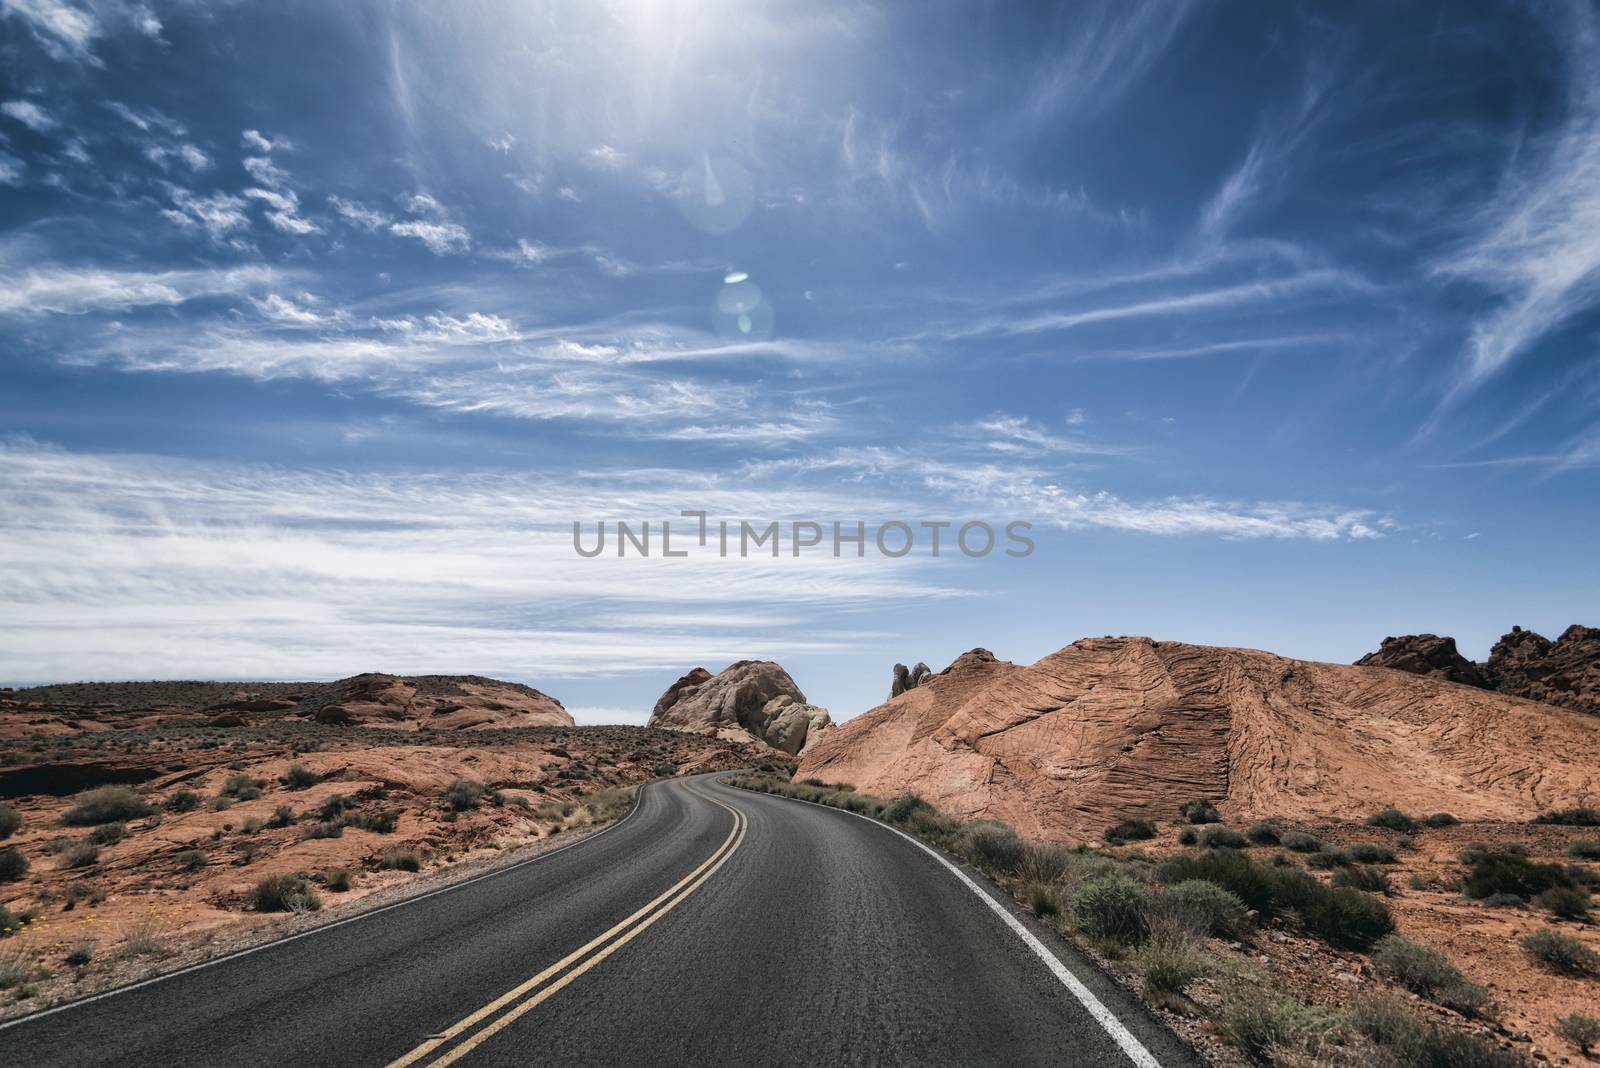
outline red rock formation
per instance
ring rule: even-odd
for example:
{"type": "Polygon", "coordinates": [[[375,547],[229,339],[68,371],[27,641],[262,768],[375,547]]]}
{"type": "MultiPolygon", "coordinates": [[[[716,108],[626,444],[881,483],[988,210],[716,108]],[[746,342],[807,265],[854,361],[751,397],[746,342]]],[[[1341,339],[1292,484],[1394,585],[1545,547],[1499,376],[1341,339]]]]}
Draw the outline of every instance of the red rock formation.
{"type": "Polygon", "coordinates": [[[698,666],[672,684],[655,705],[647,725],[735,739],[754,739],[792,755],[803,751],[833,726],[826,710],[810,704],[788,673],[779,664],[769,661],[739,661],[715,676],[698,666]]]}
{"type": "Polygon", "coordinates": [[[1600,628],[1572,625],[1553,643],[1536,633],[1515,627],[1495,644],[1486,667],[1497,689],[1502,692],[1589,713],[1600,713],[1600,628]]]}
{"type": "Polygon", "coordinates": [[[1360,819],[1391,803],[1414,812],[1450,811],[1462,818],[1523,820],[1544,809],[1600,803],[1600,734],[1589,719],[1571,711],[1400,672],[1291,660],[1263,652],[1126,638],[1084,639],[1025,668],[974,649],[927,682],[833,730],[802,755],[797,776],[854,784],[862,791],[886,797],[913,790],[958,817],[1003,819],[1024,834],[1063,840],[1093,835],[1130,815],[1171,822],[1184,801],[1209,799],[1233,822],[1273,816],[1291,819],[1360,819]]]}
{"type": "Polygon", "coordinates": [[[1479,666],[1458,653],[1454,638],[1427,634],[1384,638],[1379,651],[1365,655],[1355,663],[1359,666],[1374,666],[1394,669],[1482,688],[1493,688],[1479,666]]]}

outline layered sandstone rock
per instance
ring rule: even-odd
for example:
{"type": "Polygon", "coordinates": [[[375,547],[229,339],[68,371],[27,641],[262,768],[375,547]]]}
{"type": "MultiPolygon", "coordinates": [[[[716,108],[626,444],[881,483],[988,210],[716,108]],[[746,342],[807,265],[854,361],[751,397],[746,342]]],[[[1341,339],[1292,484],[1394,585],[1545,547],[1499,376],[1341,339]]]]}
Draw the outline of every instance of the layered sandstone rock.
{"type": "Polygon", "coordinates": [[[1355,663],[1359,666],[1385,667],[1482,688],[1493,688],[1479,666],[1459,653],[1454,638],[1427,634],[1384,638],[1379,651],[1365,655],[1355,663]]]}
{"type": "Polygon", "coordinates": [[[1589,713],[1600,713],[1600,628],[1572,625],[1554,643],[1536,633],[1515,627],[1495,644],[1486,667],[1496,688],[1502,692],[1589,713]]]}
{"type": "Polygon", "coordinates": [[[890,694],[891,699],[922,684],[932,674],[926,662],[918,662],[914,668],[908,669],[904,664],[896,663],[893,667],[893,676],[890,694]]]}
{"type": "Polygon", "coordinates": [[[1401,672],[1293,660],[1258,651],[1151,641],[1146,638],[1082,639],[1026,668],[974,649],[923,684],[835,729],[803,754],[798,773],[888,797],[912,790],[960,818],[1001,818],[1026,835],[1065,840],[1093,835],[1130,815],[1171,822],[1181,803],[1201,799],[1215,802],[1231,822],[1268,817],[1358,820],[1390,804],[1419,813],[1449,811],[1464,819],[1526,819],[1545,809],[1600,803],[1600,733],[1590,719],[1573,711],[1401,672]]]}
{"type": "Polygon", "coordinates": [[[771,661],[739,661],[715,676],[698,666],[671,685],[655,705],[647,725],[741,740],[752,738],[792,755],[807,749],[833,726],[827,710],[808,703],[803,693],[781,666],[771,661]]]}
{"type": "Polygon", "coordinates": [[[574,721],[558,700],[531,687],[475,676],[398,676],[369,673],[336,682],[323,699],[304,700],[296,707],[319,723],[338,725],[429,726],[439,729],[460,729],[574,725],[574,721]]]}

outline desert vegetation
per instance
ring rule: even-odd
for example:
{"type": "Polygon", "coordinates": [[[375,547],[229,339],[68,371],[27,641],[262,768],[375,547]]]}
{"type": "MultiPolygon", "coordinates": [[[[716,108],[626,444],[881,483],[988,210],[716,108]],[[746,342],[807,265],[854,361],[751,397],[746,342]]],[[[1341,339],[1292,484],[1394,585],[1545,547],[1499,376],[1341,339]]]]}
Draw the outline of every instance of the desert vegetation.
{"type": "MultiPolygon", "coordinates": [[[[1501,1022],[1508,1007],[1441,949],[1410,936],[1397,904],[1414,916],[1410,897],[1423,891],[1394,883],[1389,870],[1426,851],[1417,837],[1457,829],[1459,821],[1439,815],[1421,819],[1384,808],[1350,829],[1300,829],[1279,820],[1258,820],[1243,831],[1230,828],[1213,806],[1181,805],[1167,830],[1132,816],[1105,830],[1100,847],[1025,840],[999,821],[956,821],[913,793],[884,799],[818,780],[791,782],[783,765],[729,778],[737,786],[845,809],[890,823],[959,856],[995,879],[1013,898],[1143,996],[1217,1062],[1332,1066],[1520,1066],[1530,1064],[1528,1035],[1501,1022]],[[1352,840],[1355,830],[1384,838],[1352,840]]],[[[1511,907],[1534,919],[1536,907],[1558,922],[1581,922],[1585,873],[1533,860],[1512,843],[1447,846],[1451,871],[1440,876],[1411,875],[1430,894],[1451,894],[1462,908],[1485,908],[1484,898],[1497,892],[1517,895],[1511,907]],[[1558,899],[1537,896],[1571,888],[1574,894],[1558,899]]],[[[1560,982],[1592,986],[1600,956],[1572,934],[1544,927],[1502,944],[1560,982]]],[[[1569,1053],[1600,1040],[1592,1015],[1552,1015],[1547,1031],[1569,1053]]]]}

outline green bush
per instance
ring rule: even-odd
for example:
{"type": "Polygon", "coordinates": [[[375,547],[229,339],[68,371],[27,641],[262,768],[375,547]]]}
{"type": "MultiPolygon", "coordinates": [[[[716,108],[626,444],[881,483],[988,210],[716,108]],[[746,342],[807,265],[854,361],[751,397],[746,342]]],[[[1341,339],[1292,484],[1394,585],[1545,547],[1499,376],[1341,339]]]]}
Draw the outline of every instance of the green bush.
{"type": "Polygon", "coordinates": [[[1241,833],[1233,829],[1221,826],[1211,826],[1202,831],[1199,836],[1199,842],[1203,847],[1214,848],[1243,849],[1249,845],[1248,839],[1241,833]]]}
{"type": "Polygon", "coordinates": [[[963,830],[959,844],[959,851],[975,864],[990,871],[1006,874],[1014,874],[1020,870],[1025,853],[1024,845],[1011,828],[1000,824],[986,821],[970,824],[963,830]]]}
{"type": "Polygon", "coordinates": [[[1032,881],[1027,884],[1024,898],[1030,910],[1043,918],[1060,913],[1060,901],[1053,887],[1046,883],[1032,881]]]}
{"type": "Polygon", "coordinates": [[[1367,864],[1373,864],[1377,863],[1390,864],[1395,863],[1397,859],[1395,852],[1388,847],[1373,843],[1358,843],[1347,848],[1348,855],[1355,861],[1367,864]]]}
{"type": "Polygon", "coordinates": [[[1426,826],[1432,828],[1441,828],[1458,825],[1460,821],[1453,814],[1446,812],[1438,812],[1425,817],[1422,822],[1426,826]]]}
{"type": "Polygon", "coordinates": [[[1198,933],[1225,939],[1242,939],[1248,931],[1247,905],[1238,895],[1212,882],[1199,879],[1189,879],[1169,886],[1166,893],[1167,903],[1183,922],[1198,933]]]}
{"type": "Polygon", "coordinates": [[[1262,990],[1246,996],[1232,996],[1224,1002],[1216,1022],[1224,1038],[1254,1060],[1265,1062],[1275,1053],[1295,1049],[1315,1049],[1338,1028],[1337,1011],[1323,1007],[1305,1005],[1293,999],[1262,990]]]}
{"type": "Polygon", "coordinates": [[[1325,846],[1308,856],[1305,862],[1307,866],[1321,870],[1327,870],[1348,865],[1352,862],[1351,855],[1344,848],[1325,846]]]}
{"type": "Polygon", "coordinates": [[[352,888],[356,876],[352,868],[342,867],[333,870],[327,874],[324,885],[332,892],[346,892],[352,888]]]}
{"type": "Polygon", "coordinates": [[[322,777],[315,772],[301,764],[295,763],[290,765],[279,781],[290,790],[304,790],[322,781],[322,777]]]}
{"type": "Polygon", "coordinates": [[[1519,945],[1536,961],[1552,971],[1565,975],[1584,976],[1600,974],[1600,956],[1576,939],[1547,928],[1528,934],[1519,940],[1519,945]]]}
{"type": "Polygon", "coordinates": [[[1348,887],[1332,887],[1323,895],[1315,895],[1296,907],[1306,928],[1335,946],[1363,950],[1394,930],[1394,924],[1391,911],[1381,899],[1348,887]]]}
{"type": "Polygon", "coordinates": [[[1206,957],[1191,939],[1168,934],[1152,937],[1135,951],[1134,963],[1144,979],[1146,993],[1154,997],[1181,994],[1186,985],[1207,972],[1206,957]]]}
{"type": "Polygon", "coordinates": [[[284,804],[276,806],[272,815],[266,825],[271,828],[282,828],[291,825],[296,819],[291,805],[284,804]]]}
{"type": "Polygon", "coordinates": [[[1291,831],[1283,834],[1280,842],[1286,848],[1299,853],[1313,853],[1324,849],[1324,843],[1316,837],[1307,833],[1298,831],[1291,831]]]}
{"type": "Polygon", "coordinates": [[[75,796],[73,806],[62,816],[62,822],[70,826],[88,826],[145,817],[153,811],[150,805],[129,788],[121,786],[104,786],[82,792],[75,796]]]}
{"type": "Polygon", "coordinates": [[[1600,1018],[1577,1012],[1556,1018],[1553,1024],[1553,1030],[1556,1035],[1578,1047],[1580,1051],[1587,1056],[1591,1048],[1600,1043],[1600,1018]]]}
{"type": "Polygon", "coordinates": [[[195,872],[206,866],[209,861],[208,855],[202,850],[195,848],[180,851],[175,858],[180,870],[187,872],[195,872]]]}
{"type": "Polygon", "coordinates": [[[884,821],[895,824],[905,823],[914,813],[933,811],[933,806],[914,793],[908,793],[894,799],[886,805],[881,815],[884,821]]]}
{"type": "Polygon", "coordinates": [[[9,838],[21,828],[23,822],[20,813],[10,805],[0,804],[0,840],[9,838]]]}
{"type": "Polygon", "coordinates": [[[1572,886],[1563,887],[1557,886],[1544,891],[1534,899],[1534,903],[1557,917],[1569,919],[1580,919],[1586,917],[1591,906],[1590,894],[1587,890],[1572,886]]]}
{"type": "Polygon", "coordinates": [[[1527,1068],[1528,1062],[1518,1053],[1500,1048],[1490,1040],[1441,1025],[1423,1022],[1393,997],[1359,999],[1349,1007],[1347,1018],[1350,1028],[1376,1046],[1381,1056],[1373,1064],[1398,1068],[1527,1068]]]}
{"type": "Polygon", "coordinates": [[[1553,811],[1537,816],[1532,822],[1539,824],[1594,827],[1600,825],[1600,809],[1583,806],[1553,811]]]}
{"type": "Polygon", "coordinates": [[[261,789],[266,782],[241,773],[228,776],[221,790],[224,795],[237,797],[244,801],[254,798],[243,796],[247,793],[253,792],[255,797],[259,797],[261,789]]]}
{"type": "Polygon", "coordinates": [[[1485,853],[1474,857],[1471,871],[1463,882],[1463,891],[1469,898],[1480,899],[1496,894],[1515,894],[1523,898],[1531,898],[1553,887],[1571,885],[1571,880],[1559,865],[1534,863],[1519,855],[1508,853],[1485,853]]]}
{"type": "Polygon", "coordinates": [[[1168,859],[1158,867],[1158,877],[1170,886],[1195,880],[1211,883],[1232,893],[1248,907],[1264,914],[1274,911],[1278,903],[1276,892],[1278,881],[1276,871],[1252,862],[1246,855],[1224,851],[1209,851],[1179,855],[1168,859]]]}
{"type": "Polygon", "coordinates": [[[1431,948],[1391,934],[1378,942],[1372,953],[1373,964],[1408,990],[1468,1015],[1476,1015],[1488,1005],[1490,999],[1486,990],[1471,983],[1445,955],[1431,948]]]}
{"type": "Polygon", "coordinates": [[[180,789],[171,794],[165,801],[163,806],[168,812],[181,813],[192,811],[198,808],[201,800],[200,795],[194,791],[186,789],[180,789]]]}
{"type": "Polygon", "coordinates": [[[1149,820],[1129,817],[1103,831],[1103,840],[1110,844],[1120,845],[1130,841],[1153,839],[1156,835],[1157,829],[1155,823],[1149,820]]]}
{"type": "Polygon", "coordinates": [[[318,817],[324,821],[333,821],[338,819],[345,813],[349,804],[348,800],[344,795],[334,794],[324,799],[318,810],[318,817]]]}
{"type": "Polygon", "coordinates": [[[1391,807],[1369,816],[1365,822],[1369,826],[1408,832],[1414,832],[1417,828],[1416,821],[1396,808],[1391,807]]]}
{"type": "Polygon", "coordinates": [[[61,863],[64,868],[73,869],[92,866],[99,860],[99,847],[87,840],[70,843],[63,851],[61,855],[61,863]]]}
{"type": "Polygon", "coordinates": [[[334,821],[318,821],[307,826],[302,833],[303,839],[330,839],[342,837],[344,828],[341,823],[334,821]]]}
{"type": "Polygon", "coordinates": [[[477,809],[487,788],[481,783],[469,780],[456,780],[446,788],[446,797],[452,810],[459,812],[477,809]]]}
{"type": "Polygon", "coordinates": [[[127,834],[126,824],[119,822],[104,824],[94,828],[87,837],[87,841],[96,845],[113,845],[121,841],[127,834]]]}
{"type": "Polygon", "coordinates": [[[342,822],[347,826],[382,834],[393,833],[398,823],[399,813],[395,811],[384,811],[384,812],[364,814],[351,813],[344,816],[342,822]]]}
{"type": "Polygon", "coordinates": [[[1123,875],[1111,874],[1084,880],[1072,894],[1071,905],[1074,921],[1079,930],[1089,936],[1127,945],[1137,944],[1143,941],[1147,933],[1146,909],[1147,895],[1138,883],[1123,875]]]}
{"type": "Polygon", "coordinates": [[[1187,822],[1193,824],[1217,823],[1221,821],[1221,816],[1216,807],[1209,802],[1201,800],[1196,800],[1181,805],[1179,811],[1181,817],[1187,822]]]}
{"type": "Polygon", "coordinates": [[[1567,850],[1569,855],[1582,859],[1600,859],[1600,840],[1587,838],[1579,838],[1570,843],[1567,850]]]}
{"type": "Polygon", "coordinates": [[[258,912],[303,912],[320,910],[321,899],[309,886],[304,878],[298,875],[281,874],[266,877],[258,882],[253,891],[253,902],[258,912]]]}
{"type": "Polygon", "coordinates": [[[1185,827],[1178,833],[1177,838],[1178,843],[1187,846],[1192,846],[1197,844],[1199,840],[1199,833],[1192,827],[1185,827]]]}
{"type": "Polygon", "coordinates": [[[1028,878],[1037,882],[1052,883],[1060,881],[1072,868],[1075,855],[1071,849],[1058,843],[1044,842],[1027,842],[1025,846],[1021,872],[1028,878]]]}
{"type": "Polygon", "coordinates": [[[15,847],[10,847],[0,851],[0,882],[4,882],[20,880],[29,870],[30,864],[24,855],[15,847]]]}
{"type": "Polygon", "coordinates": [[[1380,869],[1359,865],[1352,865],[1335,871],[1332,880],[1332,886],[1345,886],[1372,893],[1388,894],[1393,891],[1388,875],[1380,869]]]}
{"type": "Polygon", "coordinates": [[[1249,839],[1256,844],[1269,845],[1276,845],[1280,843],[1282,834],[1277,824],[1269,820],[1265,820],[1253,824],[1246,833],[1249,839]]]}

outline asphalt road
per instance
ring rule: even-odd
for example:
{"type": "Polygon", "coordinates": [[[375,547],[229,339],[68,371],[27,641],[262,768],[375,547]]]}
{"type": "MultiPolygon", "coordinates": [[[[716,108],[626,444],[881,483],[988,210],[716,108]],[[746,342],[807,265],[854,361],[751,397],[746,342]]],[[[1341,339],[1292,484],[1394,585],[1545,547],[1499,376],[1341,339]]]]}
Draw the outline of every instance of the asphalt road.
{"type": "Polygon", "coordinates": [[[1059,974],[998,911],[924,848],[879,824],[838,811],[732,789],[707,777],[651,784],[630,817],[587,842],[401,907],[0,1029],[0,1063],[36,1066],[145,1065],[598,1065],[1131,1065],[1192,1066],[1199,1062],[1130,998],[1018,910],[1001,906],[1071,972],[1059,974]]]}

